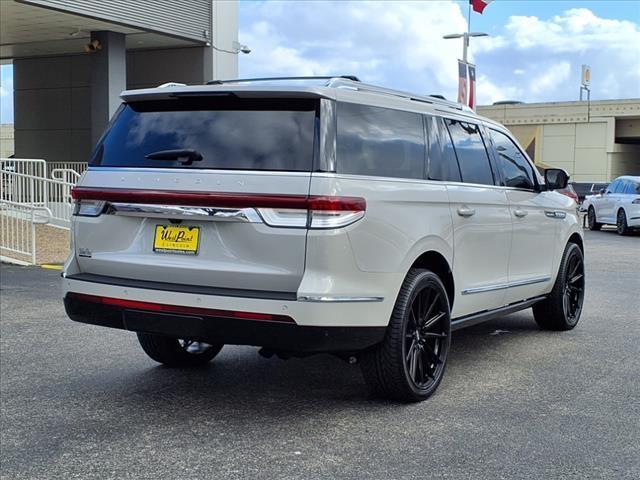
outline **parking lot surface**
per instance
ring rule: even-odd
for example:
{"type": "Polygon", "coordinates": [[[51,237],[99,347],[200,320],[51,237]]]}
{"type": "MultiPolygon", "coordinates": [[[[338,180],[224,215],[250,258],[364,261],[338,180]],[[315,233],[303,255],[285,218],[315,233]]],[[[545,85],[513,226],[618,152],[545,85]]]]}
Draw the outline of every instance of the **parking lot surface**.
{"type": "Polygon", "coordinates": [[[581,322],[571,333],[540,332],[529,310],[454,333],[448,369],[437,393],[425,403],[406,405],[382,401],[369,397],[358,367],[327,355],[288,360],[264,359],[251,347],[226,347],[209,366],[193,370],[162,368],[144,355],[132,333],[74,323],[66,318],[61,302],[59,271],[1,265],[0,373],[1,427],[0,469],[2,479],[124,479],[285,478],[289,479],[436,478],[640,478],[640,237],[619,237],[613,231],[586,232],[587,294],[581,322]]]}

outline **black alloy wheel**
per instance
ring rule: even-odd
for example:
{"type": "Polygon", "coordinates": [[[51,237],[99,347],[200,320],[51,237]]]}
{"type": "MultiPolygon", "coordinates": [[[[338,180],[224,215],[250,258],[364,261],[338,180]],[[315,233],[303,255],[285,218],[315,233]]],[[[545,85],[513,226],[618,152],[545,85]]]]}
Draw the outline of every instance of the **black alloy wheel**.
{"type": "Polygon", "coordinates": [[[447,300],[438,289],[428,285],[416,293],[409,311],[409,321],[405,323],[405,339],[403,355],[407,372],[416,389],[421,390],[430,389],[442,376],[449,348],[450,324],[448,320],[448,311],[447,300]]]}
{"type": "Polygon", "coordinates": [[[413,268],[408,274],[401,288],[383,341],[371,350],[363,352],[361,359],[361,368],[365,380],[375,394],[387,398],[408,402],[415,402],[424,400],[433,394],[442,380],[450,347],[451,335],[450,307],[446,291],[439,277],[431,271],[413,268]]]}
{"type": "Polygon", "coordinates": [[[535,321],[541,328],[549,330],[564,331],[572,329],[577,325],[582,311],[585,293],[585,276],[584,257],[581,249],[576,243],[568,243],[565,249],[554,287],[545,299],[533,305],[533,312],[535,321]]]}
{"type": "Polygon", "coordinates": [[[588,228],[593,231],[597,231],[601,229],[602,225],[603,224],[596,222],[596,217],[595,210],[593,206],[590,206],[588,210],[587,216],[588,222],[588,228]]]}
{"type": "Polygon", "coordinates": [[[579,319],[582,308],[584,296],[585,279],[584,270],[584,264],[581,257],[577,255],[573,255],[568,259],[567,268],[568,273],[565,277],[565,284],[563,298],[563,308],[568,324],[575,325],[579,319]]]}
{"type": "Polygon", "coordinates": [[[628,227],[626,215],[624,209],[620,208],[617,213],[616,223],[617,233],[620,235],[626,235],[630,232],[630,228],[628,227]]]}

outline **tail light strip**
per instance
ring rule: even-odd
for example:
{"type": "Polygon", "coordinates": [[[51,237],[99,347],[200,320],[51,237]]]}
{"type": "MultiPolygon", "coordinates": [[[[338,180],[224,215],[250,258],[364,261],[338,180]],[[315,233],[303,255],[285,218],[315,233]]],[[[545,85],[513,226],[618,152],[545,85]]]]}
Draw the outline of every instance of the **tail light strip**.
{"type": "Polygon", "coordinates": [[[160,191],[156,190],[83,187],[74,187],[71,193],[74,200],[94,200],[112,202],[172,205],[181,205],[211,207],[240,208],[250,207],[254,208],[297,209],[324,211],[366,211],[366,202],[363,198],[353,197],[318,196],[296,195],[264,194],[248,194],[221,192],[160,191]]]}
{"type": "Polygon", "coordinates": [[[77,202],[76,215],[85,216],[98,216],[104,212],[107,201],[111,204],[114,213],[119,214],[141,216],[163,216],[174,217],[206,216],[208,220],[247,221],[251,222],[262,221],[272,227],[327,229],[339,228],[352,224],[363,217],[366,209],[366,201],[359,197],[252,194],[209,192],[169,191],[84,187],[75,187],[72,191],[72,196],[77,202]]]}
{"type": "Polygon", "coordinates": [[[108,297],[98,296],[73,292],[68,292],[67,297],[71,299],[125,309],[131,309],[156,312],[227,318],[293,324],[297,323],[291,317],[283,315],[276,315],[252,312],[236,311],[203,308],[163,304],[108,297]]]}

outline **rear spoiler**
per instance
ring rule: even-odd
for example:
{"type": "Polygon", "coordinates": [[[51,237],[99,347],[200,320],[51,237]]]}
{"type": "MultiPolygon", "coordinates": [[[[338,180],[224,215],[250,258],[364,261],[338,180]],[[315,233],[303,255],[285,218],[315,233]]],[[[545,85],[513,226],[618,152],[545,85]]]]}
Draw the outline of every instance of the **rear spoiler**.
{"type": "Polygon", "coordinates": [[[286,88],[269,86],[209,85],[186,86],[174,84],[166,86],[144,89],[128,90],[123,91],[120,96],[125,102],[193,97],[226,96],[234,96],[242,98],[324,98],[336,100],[335,91],[329,88],[315,87],[294,87],[290,86],[286,88]]]}

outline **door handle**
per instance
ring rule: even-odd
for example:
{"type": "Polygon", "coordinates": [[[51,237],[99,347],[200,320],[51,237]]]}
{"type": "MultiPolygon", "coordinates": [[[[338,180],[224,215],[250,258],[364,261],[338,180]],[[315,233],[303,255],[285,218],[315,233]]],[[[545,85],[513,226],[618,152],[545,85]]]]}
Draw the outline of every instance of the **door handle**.
{"type": "Polygon", "coordinates": [[[468,207],[461,207],[457,209],[457,211],[458,215],[464,217],[470,217],[474,215],[476,210],[468,207]]]}
{"type": "Polygon", "coordinates": [[[514,215],[517,217],[521,218],[525,217],[528,213],[526,210],[518,209],[517,209],[514,211],[514,215]]]}

